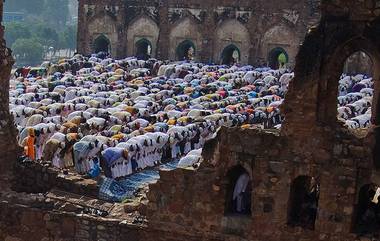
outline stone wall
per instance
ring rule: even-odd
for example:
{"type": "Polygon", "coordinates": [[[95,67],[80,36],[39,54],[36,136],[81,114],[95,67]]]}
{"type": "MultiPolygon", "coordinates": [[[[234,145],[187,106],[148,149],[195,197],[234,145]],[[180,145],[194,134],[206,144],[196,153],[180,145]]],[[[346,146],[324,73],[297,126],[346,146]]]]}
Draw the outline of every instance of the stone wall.
{"type": "Polygon", "coordinates": [[[164,227],[168,230],[182,230],[189,233],[206,233],[215,236],[225,236],[227,241],[229,235],[233,235],[230,240],[340,240],[355,240],[355,235],[350,233],[351,229],[357,195],[363,185],[379,181],[368,156],[371,152],[370,148],[365,144],[365,140],[356,138],[349,133],[343,130],[337,134],[329,152],[314,146],[322,154],[318,156],[307,150],[298,153],[294,152],[300,144],[297,140],[288,139],[276,132],[271,133],[254,130],[222,129],[218,136],[218,144],[207,144],[204,153],[205,159],[198,171],[182,170],[177,170],[170,172],[160,172],[161,179],[150,187],[148,216],[152,226],[164,227]],[[320,185],[320,194],[318,216],[314,231],[291,227],[287,225],[290,184],[298,177],[304,175],[318,178],[320,185]],[[252,182],[252,216],[230,216],[225,214],[226,191],[228,187],[227,172],[237,165],[243,166],[251,176],[252,182]]]}
{"type": "Polygon", "coordinates": [[[139,240],[139,228],[133,225],[122,224],[120,220],[114,219],[112,220],[93,217],[83,214],[78,214],[71,212],[53,210],[53,203],[45,200],[36,200],[32,202],[33,197],[30,197],[28,203],[19,204],[15,204],[8,201],[4,201],[0,202],[0,240],[9,241],[89,241],[104,241],[139,240]]]}
{"type": "Polygon", "coordinates": [[[66,175],[61,171],[53,167],[49,164],[38,163],[34,162],[23,162],[25,163],[17,162],[14,167],[14,176],[12,182],[12,189],[19,192],[36,193],[45,193],[55,188],[65,191],[80,195],[84,195],[92,197],[98,197],[99,189],[97,181],[90,179],[86,179],[82,177],[74,172],[71,172],[66,175]]]}
{"type": "Polygon", "coordinates": [[[191,40],[195,46],[195,59],[204,62],[220,62],[223,49],[230,45],[238,47],[241,53],[241,63],[260,64],[266,64],[271,50],[279,47],[284,49],[289,56],[290,65],[294,65],[294,61],[299,45],[302,41],[308,28],[319,20],[318,1],[313,0],[295,1],[280,1],[276,0],[264,1],[252,1],[248,0],[240,1],[231,0],[221,1],[210,0],[206,1],[195,0],[178,2],[173,0],[161,1],[154,0],[138,1],[80,0],[79,7],[78,52],[88,54],[94,51],[93,46],[94,40],[103,33],[110,41],[111,54],[116,57],[132,56],[136,54],[136,49],[135,45],[138,40],[145,38],[151,42],[153,51],[152,56],[162,59],[177,60],[176,49],[183,40],[191,40]]]}

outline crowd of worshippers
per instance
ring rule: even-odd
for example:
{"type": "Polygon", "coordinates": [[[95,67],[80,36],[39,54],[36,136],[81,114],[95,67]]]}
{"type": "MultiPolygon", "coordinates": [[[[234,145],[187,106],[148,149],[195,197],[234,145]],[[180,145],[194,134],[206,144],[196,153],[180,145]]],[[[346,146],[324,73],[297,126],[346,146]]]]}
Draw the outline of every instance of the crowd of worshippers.
{"type": "MultiPolygon", "coordinates": [[[[245,66],[208,65],[200,63],[184,61],[172,63],[160,61],[155,59],[139,60],[133,57],[117,60],[101,55],[88,56],[76,55],[70,59],[64,59],[56,64],[45,62],[38,68],[23,68],[16,70],[10,84],[10,109],[19,133],[18,140],[20,146],[24,148],[26,157],[30,160],[51,162],[53,166],[63,169],[75,168],[78,173],[93,176],[99,175],[103,171],[106,176],[114,178],[122,177],[145,168],[154,166],[165,161],[182,158],[178,166],[183,167],[197,166],[201,160],[200,156],[205,142],[214,137],[220,126],[248,128],[256,124],[264,128],[280,128],[283,119],[279,107],[282,103],[289,83],[295,75],[286,69],[275,70],[245,66]]],[[[352,127],[362,126],[362,113],[369,110],[372,82],[364,76],[342,77],[339,115],[349,121],[357,121],[352,127]]]]}
{"type": "Polygon", "coordinates": [[[350,128],[365,128],[370,126],[371,122],[371,116],[372,112],[371,108],[373,96],[374,88],[374,84],[373,79],[361,74],[354,76],[347,76],[343,75],[339,81],[338,111],[338,117],[345,121],[346,125],[350,128]]]}

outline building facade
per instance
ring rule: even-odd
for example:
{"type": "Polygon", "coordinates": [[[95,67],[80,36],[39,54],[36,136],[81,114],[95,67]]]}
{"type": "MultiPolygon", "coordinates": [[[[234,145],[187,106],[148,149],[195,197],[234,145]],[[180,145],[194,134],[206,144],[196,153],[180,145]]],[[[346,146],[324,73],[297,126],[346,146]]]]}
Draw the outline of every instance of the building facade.
{"type": "Polygon", "coordinates": [[[223,63],[228,64],[234,61],[244,64],[267,65],[274,67],[278,64],[278,58],[282,53],[290,66],[294,65],[295,56],[308,28],[319,20],[318,1],[312,0],[297,1],[293,0],[281,1],[275,0],[257,1],[245,0],[241,1],[231,0],[222,1],[204,0],[177,1],[173,0],[118,0],[114,1],[106,0],[79,0],[78,53],[88,54],[99,51],[109,51],[114,57],[138,56],[143,58],[148,56],[161,59],[180,60],[187,58],[190,51],[194,60],[210,63],[223,63]]]}

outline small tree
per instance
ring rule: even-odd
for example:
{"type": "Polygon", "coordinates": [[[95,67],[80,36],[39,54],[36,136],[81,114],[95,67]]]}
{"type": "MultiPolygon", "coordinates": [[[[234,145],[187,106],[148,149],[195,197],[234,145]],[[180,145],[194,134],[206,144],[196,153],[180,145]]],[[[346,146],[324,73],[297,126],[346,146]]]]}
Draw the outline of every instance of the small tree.
{"type": "Polygon", "coordinates": [[[41,43],[39,43],[37,39],[33,38],[29,38],[31,39],[20,39],[16,40],[14,44],[12,46],[13,53],[16,60],[17,64],[22,65],[37,65],[42,62],[44,54],[44,49],[41,43]]]}
{"type": "Polygon", "coordinates": [[[54,47],[54,49],[58,49],[59,47],[59,35],[55,29],[49,26],[45,23],[39,23],[38,25],[34,26],[34,36],[40,40],[39,42],[46,48],[44,49],[49,49],[49,47],[54,47]]]}
{"type": "Polygon", "coordinates": [[[70,50],[69,56],[70,54],[71,56],[71,52],[76,50],[76,44],[77,30],[75,26],[67,26],[63,32],[62,31],[61,40],[61,48],[65,48],[70,50]]]}
{"type": "Polygon", "coordinates": [[[12,22],[5,25],[6,30],[5,33],[5,39],[8,45],[11,46],[15,43],[16,40],[22,38],[26,39],[31,37],[30,27],[27,24],[23,23],[12,22]]]}

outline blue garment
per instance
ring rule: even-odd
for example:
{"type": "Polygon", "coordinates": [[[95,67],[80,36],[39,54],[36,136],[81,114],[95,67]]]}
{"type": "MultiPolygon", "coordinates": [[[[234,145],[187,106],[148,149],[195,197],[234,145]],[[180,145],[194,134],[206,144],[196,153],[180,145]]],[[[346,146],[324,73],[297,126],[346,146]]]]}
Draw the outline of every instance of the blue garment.
{"type": "Polygon", "coordinates": [[[102,155],[104,159],[109,167],[117,160],[123,156],[123,153],[124,149],[115,147],[111,147],[113,148],[108,148],[102,152],[102,155]]]}
{"type": "Polygon", "coordinates": [[[135,171],[137,170],[138,166],[138,164],[136,160],[134,159],[132,159],[131,162],[132,166],[132,170],[135,171]]]}
{"type": "Polygon", "coordinates": [[[254,91],[250,92],[246,95],[250,98],[257,98],[258,97],[258,93],[254,91]]]}
{"type": "Polygon", "coordinates": [[[94,178],[99,176],[101,172],[101,169],[98,161],[94,161],[94,165],[92,169],[91,168],[88,174],[91,178],[94,178]]]}

